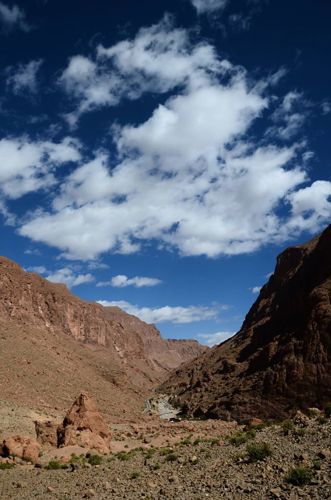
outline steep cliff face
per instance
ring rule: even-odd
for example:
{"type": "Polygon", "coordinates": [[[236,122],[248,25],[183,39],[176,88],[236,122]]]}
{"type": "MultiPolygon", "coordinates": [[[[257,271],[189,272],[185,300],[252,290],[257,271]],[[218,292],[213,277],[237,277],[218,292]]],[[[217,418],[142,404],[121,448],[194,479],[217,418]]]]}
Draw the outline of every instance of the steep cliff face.
{"type": "MultiPolygon", "coordinates": [[[[86,374],[96,379],[103,378],[103,387],[105,381],[123,389],[128,388],[141,398],[144,394],[165,377],[166,373],[202,353],[206,349],[196,342],[186,341],[173,342],[163,339],[157,329],[124,312],[117,308],[105,308],[100,305],[83,301],[72,295],[64,285],[53,284],[35,274],[26,272],[15,263],[1,256],[0,261],[0,342],[2,346],[2,371],[0,368],[0,383],[6,385],[5,392],[15,397],[16,374],[22,369],[17,353],[25,359],[34,361],[24,364],[25,380],[19,379],[19,386],[23,399],[24,387],[29,383],[29,391],[35,393],[36,384],[28,374],[36,371],[44,378],[45,390],[45,399],[49,399],[47,383],[53,385],[51,381],[52,374],[48,372],[48,364],[44,358],[49,357],[53,372],[58,370],[66,380],[72,379],[74,373],[76,391],[87,390],[94,394],[93,389],[87,385],[95,385],[93,381],[87,382],[86,374]],[[68,361],[67,374],[65,372],[64,359],[68,361]],[[15,384],[10,380],[14,372],[15,384]],[[71,364],[77,368],[73,373],[71,364]]],[[[71,390],[65,401],[72,399],[71,390]]],[[[41,381],[39,391],[42,391],[43,379],[41,381]]],[[[61,391],[61,379],[58,379],[61,391]]]]}
{"type": "Polygon", "coordinates": [[[249,312],[240,331],[231,339],[177,370],[163,386],[162,390],[175,394],[179,402],[185,405],[189,413],[202,414],[218,417],[230,416],[240,420],[255,416],[274,418],[284,417],[295,408],[320,405],[331,398],[331,225],[321,235],[304,245],[287,249],[278,257],[275,272],[262,290],[258,299],[249,312]]]}

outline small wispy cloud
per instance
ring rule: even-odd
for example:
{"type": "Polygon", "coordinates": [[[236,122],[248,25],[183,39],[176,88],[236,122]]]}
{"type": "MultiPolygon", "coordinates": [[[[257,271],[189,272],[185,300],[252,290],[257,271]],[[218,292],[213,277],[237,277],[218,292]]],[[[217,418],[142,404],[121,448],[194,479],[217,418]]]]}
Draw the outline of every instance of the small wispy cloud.
{"type": "Polygon", "coordinates": [[[207,334],[199,334],[198,337],[201,341],[202,343],[207,345],[210,347],[212,347],[219,344],[232,337],[235,333],[236,332],[221,331],[219,332],[207,334]]]}
{"type": "Polygon", "coordinates": [[[38,73],[43,60],[40,59],[38,60],[33,60],[26,64],[20,64],[16,66],[12,66],[7,69],[8,76],[6,82],[8,88],[15,94],[24,94],[28,93],[35,94],[38,89],[38,73]]]}
{"type": "Polygon", "coordinates": [[[253,294],[259,294],[262,288],[262,286],[256,286],[251,288],[250,289],[253,294]]]}
{"type": "Polygon", "coordinates": [[[126,275],[118,275],[110,279],[112,280],[97,283],[96,287],[105,287],[110,286],[118,288],[122,288],[126,287],[133,286],[137,288],[148,287],[152,287],[161,284],[162,282],[160,279],[147,277],[141,277],[137,276],[129,279],[126,275]]]}
{"type": "Polygon", "coordinates": [[[70,288],[78,286],[84,284],[89,283],[94,281],[95,279],[93,275],[89,273],[85,274],[75,272],[75,270],[69,267],[65,267],[52,271],[48,270],[46,267],[41,265],[42,266],[32,266],[27,268],[28,271],[42,275],[49,281],[53,283],[61,283],[66,285],[70,288]]]}
{"type": "Polygon", "coordinates": [[[191,0],[192,5],[194,6],[198,14],[202,14],[209,13],[224,9],[228,2],[228,0],[191,0]]]}
{"type": "Polygon", "coordinates": [[[31,26],[27,23],[26,18],[25,12],[19,7],[15,4],[11,6],[9,6],[2,2],[0,2],[0,26],[4,32],[9,32],[18,29],[27,32],[31,30],[31,26]]]}
{"type": "Polygon", "coordinates": [[[215,319],[219,313],[219,309],[211,307],[197,306],[190,306],[186,307],[176,306],[167,306],[151,308],[152,307],[142,307],[130,303],[126,301],[111,301],[99,300],[98,303],[105,307],[118,307],[120,308],[129,314],[136,316],[147,323],[159,323],[168,322],[180,324],[186,324],[206,320],[215,319]]]}

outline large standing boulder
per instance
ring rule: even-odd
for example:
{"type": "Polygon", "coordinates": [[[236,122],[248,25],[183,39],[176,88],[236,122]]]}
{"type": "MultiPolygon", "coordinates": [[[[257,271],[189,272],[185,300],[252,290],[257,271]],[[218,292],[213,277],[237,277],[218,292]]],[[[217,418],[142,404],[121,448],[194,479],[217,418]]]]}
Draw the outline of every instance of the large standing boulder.
{"type": "Polygon", "coordinates": [[[62,424],[58,429],[57,434],[59,447],[70,446],[80,446],[95,450],[101,453],[107,454],[110,450],[110,445],[111,435],[107,424],[99,412],[93,399],[83,392],[77,399],[67,413],[62,424]]]}
{"type": "Polygon", "coordinates": [[[19,436],[21,435],[9,436],[11,437],[6,438],[0,446],[0,456],[5,458],[11,456],[15,456],[25,460],[29,460],[33,462],[37,462],[39,458],[40,450],[40,445],[34,440],[30,438],[19,436]]]}

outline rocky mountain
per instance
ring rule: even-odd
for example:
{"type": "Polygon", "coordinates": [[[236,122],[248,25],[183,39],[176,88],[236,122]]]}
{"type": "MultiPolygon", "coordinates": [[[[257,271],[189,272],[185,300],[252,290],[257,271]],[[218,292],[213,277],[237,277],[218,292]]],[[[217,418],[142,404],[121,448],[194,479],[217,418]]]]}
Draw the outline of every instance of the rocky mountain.
{"type": "Polygon", "coordinates": [[[162,385],[161,390],[175,396],[174,400],[183,405],[189,414],[216,417],[231,417],[240,421],[252,417],[261,417],[275,419],[285,417],[295,408],[321,405],[331,399],[331,225],[322,234],[302,246],[288,248],[278,257],[275,271],[261,291],[257,300],[247,315],[240,331],[232,338],[175,371],[166,383],[162,385]]]}
{"type": "Polygon", "coordinates": [[[162,338],[155,326],[147,324],[117,308],[105,308],[95,303],[86,302],[72,295],[65,285],[51,283],[36,274],[26,272],[19,265],[1,256],[0,261],[0,350],[1,354],[0,373],[1,399],[12,402],[19,402],[33,408],[44,409],[57,407],[62,411],[77,394],[85,390],[97,397],[102,411],[119,416],[125,413],[132,415],[137,411],[141,411],[145,395],[171,371],[185,361],[191,360],[206,349],[195,341],[169,341],[162,338]]]}

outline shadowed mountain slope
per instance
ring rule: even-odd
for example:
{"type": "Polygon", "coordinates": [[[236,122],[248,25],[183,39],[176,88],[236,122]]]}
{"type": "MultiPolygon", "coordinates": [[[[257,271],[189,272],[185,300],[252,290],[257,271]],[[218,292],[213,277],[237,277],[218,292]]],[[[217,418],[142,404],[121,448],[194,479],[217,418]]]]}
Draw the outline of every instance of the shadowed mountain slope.
{"type": "Polygon", "coordinates": [[[331,399],[331,225],[321,235],[301,246],[288,248],[278,257],[275,271],[261,291],[257,300],[247,315],[240,331],[232,338],[176,370],[160,389],[176,396],[176,400],[185,407],[189,414],[217,417],[229,417],[242,420],[252,417],[283,418],[295,408],[320,405],[331,399]]]}

